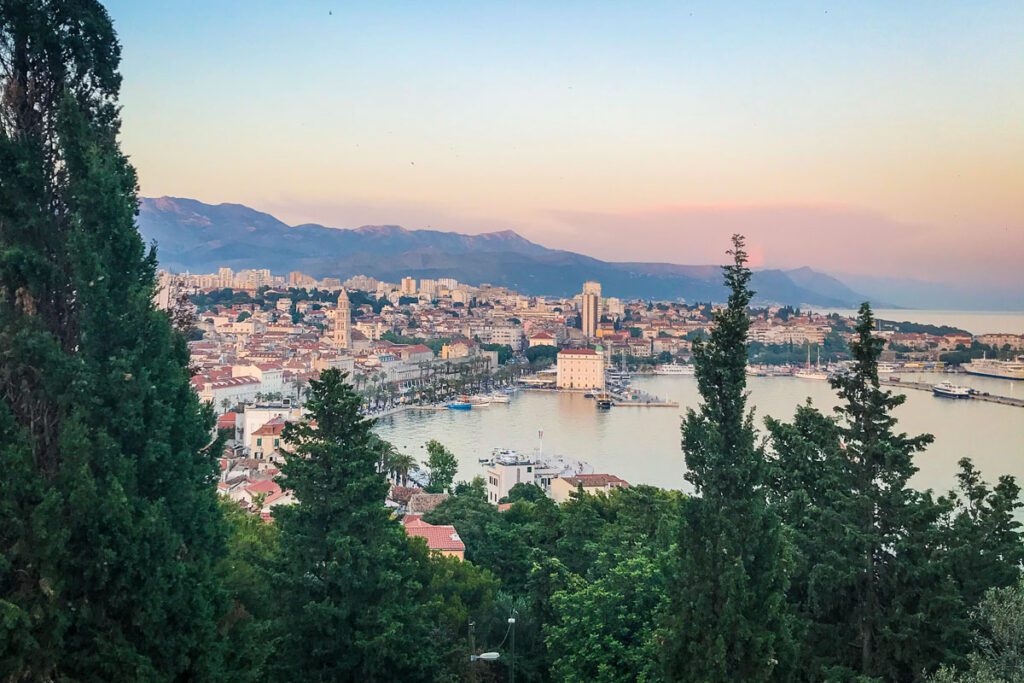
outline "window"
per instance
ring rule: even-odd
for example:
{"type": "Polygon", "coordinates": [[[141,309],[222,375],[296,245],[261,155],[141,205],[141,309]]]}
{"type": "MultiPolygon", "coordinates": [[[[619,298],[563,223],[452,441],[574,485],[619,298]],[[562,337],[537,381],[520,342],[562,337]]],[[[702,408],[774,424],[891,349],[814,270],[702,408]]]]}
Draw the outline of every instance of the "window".
{"type": "Polygon", "coordinates": [[[257,446],[262,446],[262,440],[261,438],[257,438],[256,443],[257,446]]]}
{"type": "Polygon", "coordinates": [[[274,441],[274,446],[275,448],[279,446],[279,439],[275,438],[274,441]]]}

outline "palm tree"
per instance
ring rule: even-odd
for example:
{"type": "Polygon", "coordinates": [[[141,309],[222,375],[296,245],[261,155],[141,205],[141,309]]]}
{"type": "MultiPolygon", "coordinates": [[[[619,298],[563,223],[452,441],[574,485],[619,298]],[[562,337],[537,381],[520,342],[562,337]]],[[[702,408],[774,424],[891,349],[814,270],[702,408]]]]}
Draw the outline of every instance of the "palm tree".
{"type": "Polygon", "coordinates": [[[293,379],[291,384],[295,392],[295,397],[297,402],[300,404],[308,382],[300,375],[296,375],[293,379]]]}
{"type": "Polygon", "coordinates": [[[401,482],[400,485],[405,486],[408,484],[408,476],[410,472],[419,468],[416,459],[411,455],[395,450],[391,458],[390,465],[390,472],[393,476],[396,483],[401,482]]]}

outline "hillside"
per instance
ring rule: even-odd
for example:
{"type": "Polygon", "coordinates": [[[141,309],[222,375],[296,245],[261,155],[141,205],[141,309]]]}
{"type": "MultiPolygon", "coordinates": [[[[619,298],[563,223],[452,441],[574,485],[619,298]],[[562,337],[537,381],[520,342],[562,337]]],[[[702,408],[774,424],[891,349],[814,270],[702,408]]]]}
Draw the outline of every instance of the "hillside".
{"type": "MultiPolygon", "coordinates": [[[[510,231],[469,235],[431,230],[411,230],[389,225],[341,229],[312,224],[290,226],[272,216],[238,204],[211,205],[190,199],[165,197],[142,199],[137,226],[146,240],[157,244],[161,265],[173,271],[210,272],[223,265],[236,269],[267,268],[278,274],[296,270],[318,277],[363,274],[393,282],[406,275],[421,278],[452,277],[471,284],[490,283],[532,294],[568,295],[579,291],[583,280],[600,280],[607,295],[628,298],[685,299],[691,301],[724,300],[719,269],[705,265],[692,266],[663,263],[624,263],[608,262],[572,252],[546,248],[510,231]]],[[[793,271],[761,270],[753,275],[759,301],[822,306],[854,306],[864,298],[829,276],[806,268],[793,271]]]]}

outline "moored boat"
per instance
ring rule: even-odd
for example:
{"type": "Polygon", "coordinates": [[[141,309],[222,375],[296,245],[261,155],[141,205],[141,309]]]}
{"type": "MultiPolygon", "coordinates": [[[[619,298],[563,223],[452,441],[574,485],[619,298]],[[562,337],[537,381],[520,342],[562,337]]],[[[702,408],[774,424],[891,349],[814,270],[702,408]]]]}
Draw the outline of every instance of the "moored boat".
{"type": "Polygon", "coordinates": [[[450,410],[471,410],[473,406],[470,402],[453,402],[446,405],[446,408],[450,410]]]}
{"type": "Polygon", "coordinates": [[[938,397],[958,399],[970,399],[972,392],[970,388],[962,385],[955,385],[949,382],[943,382],[932,386],[933,394],[938,397]]]}
{"type": "Polygon", "coordinates": [[[656,366],[654,370],[654,374],[659,375],[694,375],[694,366],[684,365],[673,363],[669,363],[656,366]]]}
{"type": "Polygon", "coordinates": [[[984,358],[980,359],[975,359],[963,365],[964,371],[970,374],[1007,379],[1024,380],[1024,356],[1015,360],[1005,361],[984,358]]]}

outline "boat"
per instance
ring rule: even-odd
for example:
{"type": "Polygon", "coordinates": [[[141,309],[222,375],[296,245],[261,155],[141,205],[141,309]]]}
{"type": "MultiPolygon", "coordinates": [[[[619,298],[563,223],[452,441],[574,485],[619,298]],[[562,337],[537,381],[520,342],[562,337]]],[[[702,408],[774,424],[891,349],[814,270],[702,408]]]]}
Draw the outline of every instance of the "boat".
{"type": "Polygon", "coordinates": [[[595,394],[595,398],[596,404],[599,409],[610,409],[613,404],[613,398],[610,394],[604,393],[595,394]]]}
{"type": "Polygon", "coordinates": [[[968,387],[960,385],[955,385],[949,382],[943,382],[939,384],[933,385],[932,389],[934,395],[938,397],[958,399],[967,399],[971,398],[972,390],[968,387]]]}
{"type": "Polygon", "coordinates": [[[824,370],[820,369],[820,346],[818,349],[818,355],[816,364],[812,367],[810,363],[810,347],[808,344],[807,351],[807,359],[806,366],[795,371],[792,376],[808,379],[819,380],[823,381],[828,379],[828,373],[824,370]]]}
{"type": "Polygon", "coordinates": [[[504,393],[496,393],[488,396],[488,400],[492,403],[506,404],[510,403],[511,399],[509,395],[504,393]]]}
{"type": "Polygon", "coordinates": [[[980,359],[974,359],[961,367],[969,374],[1015,380],[1024,380],[1024,355],[1015,360],[1005,361],[984,358],[980,359]]]}
{"type": "Polygon", "coordinates": [[[450,410],[471,410],[473,406],[470,402],[463,402],[453,402],[446,405],[446,408],[450,410]]]}
{"type": "Polygon", "coordinates": [[[796,370],[793,374],[793,376],[805,379],[819,380],[823,381],[828,379],[828,375],[826,372],[813,368],[804,368],[796,370]]]}
{"type": "Polygon", "coordinates": [[[654,375],[694,375],[695,371],[693,366],[674,363],[669,363],[656,366],[654,370],[654,375]]]}

